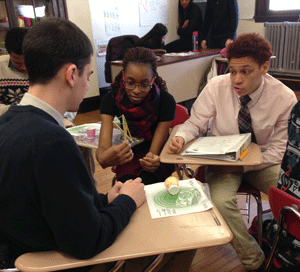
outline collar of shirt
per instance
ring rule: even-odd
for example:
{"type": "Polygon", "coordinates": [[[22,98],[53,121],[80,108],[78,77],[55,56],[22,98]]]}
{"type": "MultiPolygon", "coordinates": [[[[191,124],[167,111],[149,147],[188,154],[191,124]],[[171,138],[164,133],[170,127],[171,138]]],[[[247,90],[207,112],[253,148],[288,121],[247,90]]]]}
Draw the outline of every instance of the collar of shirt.
{"type": "Polygon", "coordinates": [[[19,104],[21,106],[26,106],[30,105],[38,108],[44,111],[53,117],[58,123],[61,127],[65,128],[65,126],[63,118],[60,113],[51,106],[42,100],[28,93],[25,93],[22,99],[19,104]]]}
{"type": "Polygon", "coordinates": [[[262,77],[262,82],[258,89],[249,95],[251,99],[251,101],[249,103],[249,108],[253,107],[258,101],[260,98],[262,94],[264,86],[265,80],[264,82],[264,77],[262,77]]]}

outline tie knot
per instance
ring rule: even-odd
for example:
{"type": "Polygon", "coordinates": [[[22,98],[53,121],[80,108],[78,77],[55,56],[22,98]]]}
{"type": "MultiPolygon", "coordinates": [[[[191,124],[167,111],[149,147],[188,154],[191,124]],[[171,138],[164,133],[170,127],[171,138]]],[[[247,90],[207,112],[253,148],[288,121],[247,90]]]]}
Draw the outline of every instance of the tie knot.
{"type": "Polygon", "coordinates": [[[246,106],[251,99],[249,96],[250,95],[244,95],[246,96],[242,96],[241,95],[240,100],[242,106],[246,106]]]}

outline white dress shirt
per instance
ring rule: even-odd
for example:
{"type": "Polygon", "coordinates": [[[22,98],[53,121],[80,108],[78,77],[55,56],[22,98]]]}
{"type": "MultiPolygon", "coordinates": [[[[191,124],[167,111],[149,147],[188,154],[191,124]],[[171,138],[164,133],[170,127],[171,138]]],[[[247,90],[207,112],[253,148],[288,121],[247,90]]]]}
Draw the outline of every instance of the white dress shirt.
{"type": "MultiPolygon", "coordinates": [[[[247,105],[249,109],[251,117],[253,130],[258,144],[261,148],[263,160],[263,164],[258,166],[245,166],[243,171],[259,170],[271,165],[280,164],[285,151],[288,137],[287,131],[288,119],[290,113],[297,100],[294,92],[278,80],[267,74],[263,76],[262,84],[256,91],[249,95],[251,100],[247,105]]],[[[182,136],[186,143],[197,137],[199,135],[206,132],[209,128],[212,135],[224,135],[239,134],[238,119],[238,113],[241,107],[238,94],[233,90],[230,79],[230,74],[226,74],[211,79],[196,100],[191,109],[191,117],[183,124],[179,128],[175,136],[182,136]]]]}

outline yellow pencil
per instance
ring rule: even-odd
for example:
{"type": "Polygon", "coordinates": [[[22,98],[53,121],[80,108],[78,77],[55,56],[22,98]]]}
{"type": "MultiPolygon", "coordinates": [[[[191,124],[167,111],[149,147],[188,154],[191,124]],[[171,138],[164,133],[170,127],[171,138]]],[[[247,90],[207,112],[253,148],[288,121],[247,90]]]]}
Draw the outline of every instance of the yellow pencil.
{"type": "Polygon", "coordinates": [[[124,132],[124,139],[127,140],[127,133],[128,127],[126,122],[125,117],[126,116],[122,115],[122,122],[125,134],[124,132]]]}
{"type": "Polygon", "coordinates": [[[243,159],[249,152],[249,148],[248,148],[240,155],[240,159],[243,159]]]}
{"type": "Polygon", "coordinates": [[[118,124],[114,123],[113,122],[114,127],[118,129],[121,133],[122,137],[124,135],[124,131],[123,130],[118,124]]]}

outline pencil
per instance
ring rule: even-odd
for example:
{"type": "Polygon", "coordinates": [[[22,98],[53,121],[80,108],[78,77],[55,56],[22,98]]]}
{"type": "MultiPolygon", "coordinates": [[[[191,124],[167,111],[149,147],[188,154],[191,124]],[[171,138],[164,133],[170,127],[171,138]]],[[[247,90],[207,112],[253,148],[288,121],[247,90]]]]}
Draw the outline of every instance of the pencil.
{"type": "Polygon", "coordinates": [[[118,124],[114,123],[114,127],[118,129],[121,133],[122,137],[124,135],[124,131],[123,130],[118,124]]]}
{"type": "Polygon", "coordinates": [[[123,114],[122,117],[122,122],[125,134],[124,132],[124,139],[127,140],[127,132],[128,128],[127,124],[125,120],[125,116],[123,114]]]}
{"type": "Polygon", "coordinates": [[[240,156],[241,161],[249,152],[249,148],[247,148],[240,156]]]}

